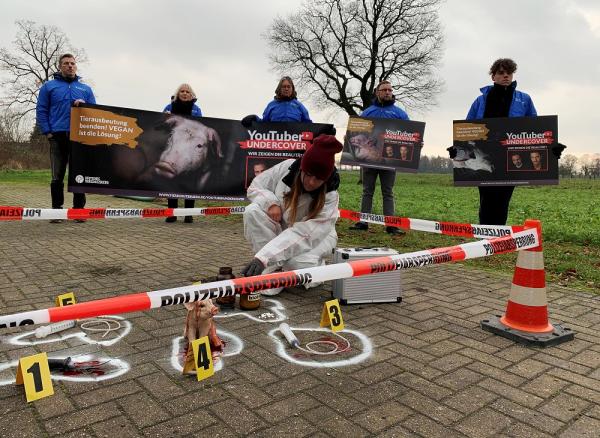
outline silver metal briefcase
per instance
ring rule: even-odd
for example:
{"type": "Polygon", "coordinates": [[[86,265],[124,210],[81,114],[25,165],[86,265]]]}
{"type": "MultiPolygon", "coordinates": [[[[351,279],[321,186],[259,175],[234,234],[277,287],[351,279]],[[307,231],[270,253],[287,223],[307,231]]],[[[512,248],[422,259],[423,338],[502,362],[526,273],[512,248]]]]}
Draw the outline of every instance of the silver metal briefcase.
{"type": "MultiPolygon", "coordinates": [[[[402,302],[401,271],[393,271],[343,279],[333,280],[332,293],[333,297],[339,299],[341,304],[375,303],[392,302],[402,302]]],[[[333,263],[342,263],[362,259],[394,255],[399,253],[391,248],[335,248],[333,254],[333,263]]]]}

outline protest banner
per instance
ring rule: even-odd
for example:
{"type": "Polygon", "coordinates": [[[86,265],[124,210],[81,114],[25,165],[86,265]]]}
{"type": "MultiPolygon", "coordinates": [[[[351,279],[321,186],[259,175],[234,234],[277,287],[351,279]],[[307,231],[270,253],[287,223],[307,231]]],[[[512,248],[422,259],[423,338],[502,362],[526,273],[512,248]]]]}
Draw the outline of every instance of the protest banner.
{"type": "Polygon", "coordinates": [[[407,120],[393,119],[374,119],[351,116],[349,121],[340,164],[385,169],[406,172],[416,172],[418,168],[424,133],[425,123],[407,120]]]}
{"type": "Polygon", "coordinates": [[[540,116],[538,117],[496,118],[473,120],[454,120],[453,125],[453,139],[457,154],[453,160],[454,170],[454,182],[456,186],[530,185],[543,185],[558,184],[558,158],[554,156],[551,149],[558,143],[558,116],[540,116]]]}
{"type": "Polygon", "coordinates": [[[239,121],[204,117],[200,118],[139,110],[95,105],[82,105],[71,110],[71,140],[73,144],[69,172],[69,190],[74,192],[195,199],[243,200],[253,178],[261,172],[284,160],[299,158],[312,144],[312,139],[331,126],[324,124],[298,123],[255,123],[249,128],[243,127],[239,121]]]}

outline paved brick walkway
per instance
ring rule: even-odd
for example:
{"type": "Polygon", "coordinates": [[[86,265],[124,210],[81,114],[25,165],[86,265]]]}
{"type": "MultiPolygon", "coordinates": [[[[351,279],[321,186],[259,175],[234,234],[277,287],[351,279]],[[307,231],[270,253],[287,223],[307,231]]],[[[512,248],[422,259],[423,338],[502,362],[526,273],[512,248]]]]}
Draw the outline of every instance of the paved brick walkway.
{"type": "MultiPolygon", "coordinates": [[[[202,383],[180,375],[171,364],[173,339],[181,335],[185,312],[179,307],[125,315],[133,330],[114,346],[89,345],[76,338],[41,345],[17,346],[8,344],[8,338],[21,332],[4,330],[0,351],[0,365],[41,350],[57,356],[91,353],[129,363],[129,371],[118,377],[100,382],[54,381],[55,395],[27,405],[22,390],[12,385],[0,386],[0,428],[2,437],[59,435],[64,436],[230,436],[250,434],[258,436],[444,436],[526,436],[597,437],[600,433],[600,297],[558,287],[548,287],[552,321],[560,321],[578,332],[575,341],[548,349],[526,348],[478,329],[480,319],[503,312],[511,279],[451,264],[404,271],[405,298],[401,304],[343,306],[346,327],[366,335],[373,345],[372,355],[359,364],[320,368],[297,365],[277,354],[276,343],[267,333],[278,325],[238,316],[218,319],[218,328],[239,338],[244,345],[240,353],[223,358],[223,369],[202,383]]],[[[51,306],[56,295],[72,290],[81,301],[121,294],[180,286],[217,273],[218,266],[233,266],[237,272],[252,253],[243,239],[241,217],[231,222],[217,217],[199,219],[193,224],[165,224],[161,219],[89,221],[85,223],[0,222],[0,309],[3,314],[51,306]]],[[[330,297],[329,286],[308,291],[293,289],[276,297],[292,327],[317,327],[323,301],[330,297]]],[[[47,190],[34,186],[0,186],[0,205],[48,206],[47,190]]],[[[89,195],[88,206],[149,206],[138,201],[89,195]]],[[[360,340],[349,335],[354,350],[339,356],[346,361],[360,353],[360,340]]],[[[297,332],[303,340],[324,335],[318,332],[297,332]]],[[[255,317],[265,313],[274,303],[265,301],[255,317]]],[[[10,378],[14,369],[0,373],[0,381],[10,378]]]]}

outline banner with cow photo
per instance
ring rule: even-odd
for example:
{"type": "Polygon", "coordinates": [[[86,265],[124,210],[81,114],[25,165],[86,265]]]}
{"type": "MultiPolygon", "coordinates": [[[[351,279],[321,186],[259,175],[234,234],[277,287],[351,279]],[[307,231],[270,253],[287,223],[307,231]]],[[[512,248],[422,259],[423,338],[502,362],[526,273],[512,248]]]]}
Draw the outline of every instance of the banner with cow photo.
{"type": "Polygon", "coordinates": [[[424,122],[394,119],[376,119],[351,116],[349,120],[340,164],[385,169],[406,172],[416,172],[419,166],[420,155],[422,147],[425,126],[424,122]]]}
{"type": "Polygon", "coordinates": [[[453,161],[455,186],[529,185],[545,185],[558,184],[558,159],[552,152],[552,147],[558,143],[558,116],[540,116],[539,117],[495,118],[472,120],[454,120],[453,125],[454,146],[457,150],[453,161]]]}
{"type": "Polygon", "coordinates": [[[194,199],[243,200],[247,189],[253,178],[261,172],[284,160],[301,157],[304,151],[311,146],[313,137],[328,129],[332,125],[301,123],[254,123],[251,128],[244,128],[239,121],[210,118],[198,118],[132,109],[95,105],[85,105],[71,109],[71,130],[72,152],[69,171],[69,190],[73,192],[194,199]]]}

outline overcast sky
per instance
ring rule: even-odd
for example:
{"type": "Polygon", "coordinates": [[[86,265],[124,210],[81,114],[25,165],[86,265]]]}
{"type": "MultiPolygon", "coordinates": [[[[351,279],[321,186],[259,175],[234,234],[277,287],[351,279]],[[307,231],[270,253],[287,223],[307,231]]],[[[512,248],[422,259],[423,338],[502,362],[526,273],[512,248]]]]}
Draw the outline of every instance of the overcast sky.
{"type": "MultiPolygon", "coordinates": [[[[76,47],[85,48],[90,64],[80,67],[79,73],[92,83],[99,104],[161,111],[179,83],[188,82],[195,88],[204,116],[237,119],[251,113],[260,114],[272,96],[278,77],[270,68],[268,60],[269,47],[261,36],[275,17],[295,11],[301,0],[212,1],[208,0],[134,0],[74,1],[2,0],[0,19],[0,47],[9,47],[16,34],[15,19],[25,19],[62,28],[76,47]]],[[[438,105],[423,113],[408,112],[412,119],[426,122],[424,155],[446,154],[444,150],[452,141],[451,120],[464,118],[480,87],[491,82],[487,72],[493,60],[499,57],[512,57],[520,66],[515,76],[519,88],[531,95],[540,115],[559,114],[559,140],[569,147],[567,152],[579,155],[600,152],[598,136],[600,93],[600,0],[505,0],[501,2],[474,0],[448,0],[441,5],[440,16],[445,38],[445,52],[439,74],[445,81],[445,91],[439,95],[438,105]]],[[[334,122],[340,135],[348,119],[342,112],[318,111],[299,89],[299,98],[308,108],[314,122],[334,122]]]]}

